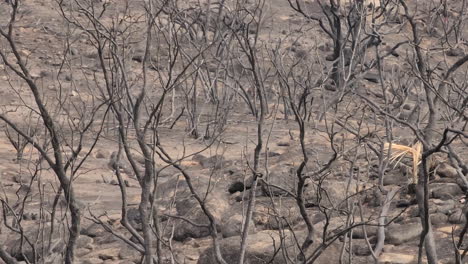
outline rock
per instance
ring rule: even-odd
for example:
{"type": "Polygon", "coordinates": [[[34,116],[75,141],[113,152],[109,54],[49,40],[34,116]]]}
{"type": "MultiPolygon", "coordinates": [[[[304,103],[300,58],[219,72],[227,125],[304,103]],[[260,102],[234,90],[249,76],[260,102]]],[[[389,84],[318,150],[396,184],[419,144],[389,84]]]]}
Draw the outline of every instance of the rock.
{"type": "MultiPolygon", "coordinates": [[[[371,255],[371,251],[370,251],[369,247],[364,239],[358,239],[352,241],[352,245],[353,251],[356,256],[367,256],[371,255]]],[[[372,247],[372,244],[371,245],[372,247]]]]}
{"type": "Polygon", "coordinates": [[[143,56],[144,58],[143,54],[134,54],[136,55],[132,56],[132,60],[137,62],[140,63],[143,61],[143,56]]]}
{"type": "Polygon", "coordinates": [[[108,152],[101,149],[98,149],[95,153],[95,158],[98,159],[105,159],[109,157],[109,153],[108,152]]]}
{"type": "Polygon", "coordinates": [[[88,249],[92,247],[93,246],[91,246],[94,241],[91,237],[83,235],[80,235],[76,243],[76,247],[79,248],[86,248],[88,249]]]}
{"type": "Polygon", "coordinates": [[[408,183],[408,179],[406,175],[398,170],[392,170],[384,174],[384,177],[383,182],[384,186],[391,185],[396,185],[400,186],[405,185],[408,183]]]}
{"type": "MultiPolygon", "coordinates": [[[[178,216],[186,218],[200,226],[195,226],[184,220],[178,220],[175,230],[174,237],[175,241],[182,241],[188,238],[202,238],[210,235],[210,229],[208,226],[210,223],[208,217],[203,212],[195,199],[189,197],[187,198],[176,201],[176,207],[178,216]]],[[[216,220],[218,225],[223,221],[223,217],[227,217],[227,212],[229,208],[228,198],[225,193],[217,192],[212,192],[205,201],[206,206],[210,209],[211,213],[216,220]]],[[[217,227],[221,230],[221,225],[217,227]]]]}
{"type": "Polygon", "coordinates": [[[71,47],[69,50],[70,54],[73,55],[78,55],[79,54],[79,50],[74,47],[71,47]]]}
{"type": "Polygon", "coordinates": [[[61,252],[56,252],[47,256],[45,260],[44,259],[44,264],[60,264],[64,263],[61,252]]]}
{"type": "Polygon", "coordinates": [[[116,168],[129,175],[134,175],[135,173],[132,167],[124,154],[123,154],[117,162],[117,156],[118,152],[114,151],[115,152],[112,152],[109,158],[108,167],[108,168],[112,170],[116,168]]]}
{"type": "Polygon", "coordinates": [[[346,199],[352,195],[355,194],[357,189],[362,190],[364,187],[364,185],[355,180],[351,180],[349,187],[347,181],[325,180],[319,187],[316,183],[308,185],[305,192],[305,197],[308,203],[315,205],[329,206],[338,207],[346,205],[346,199]]]}
{"type": "Polygon", "coordinates": [[[81,264],[100,264],[104,262],[103,260],[96,257],[97,258],[89,258],[82,261],[81,264]]]}
{"type": "MultiPolygon", "coordinates": [[[[288,261],[284,259],[285,254],[278,254],[278,252],[282,252],[280,247],[282,247],[286,250],[286,254],[294,261],[297,257],[299,251],[292,234],[289,230],[285,230],[283,243],[281,243],[281,239],[277,231],[262,231],[256,234],[250,235],[247,240],[248,241],[248,245],[245,257],[245,263],[254,264],[281,264],[288,263],[288,261]]],[[[224,239],[220,242],[221,253],[227,264],[237,264],[239,259],[240,245],[241,238],[238,236],[224,239]]],[[[322,255],[313,264],[338,263],[339,261],[339,247],[333,244],[322,253],[322,255]]],[[[198,260],[197,264],[217,264],[213,248],[211,247],[202,252],[198,260]]],[[[300,245],[306,232],[304,231],[296,231],[296,237],[300,245]]],[[[316,248],[314,243],[305,254],[310,253],[316,248]]],[[[320,240],[318,239],[314,239],[319,246],[320,240]]]]}
{"type": "Polygon", "coordinates": [[[458,48],[452,48],[447,51],[446,50],[446,55],[449,56],[455,57],[460,56],[464,56],[465,53],[464,52],[462,48],[456,47],[458,48]]]}
{"type": "Polygon", "coordinates": [[[126,245],[125,245],[121,247],[121,248],[118,255],[120,259],[126,260],[130,260],[134,262],[135,263],[139,263],[141,260],[141,255],[139,252],[132,248],[126,245]]]}
{"type": "Polygon", "coordinates": [[[420,223],[411,223],[413,224],[398,225],[396,224],[391,226],[387,228],[386,233],[386,239],[385,239],[387,243],[395,245],[400,245],[406,242],[419,238],[420,234],[422,231],[422,227],[420,223]]]}
{"type": "Polygon", "coordinates": [[[90,249],[84,248],[77,248],[75,251],[75,253],[76,257],[80,258],[85,255],[89,254],[91,251],[90,249]]]}
{"type": "Polygon", "coordinates": [[[208,158],[201,154],[197,154],[192,157],[192,160],[197,162],[204,168],[210,168],[217,169],[217,170],[228,166],[233,162],[226,161],[223,155],[215,155],[208,158]]]}
{"type": "Polygon", "coordinates": [[[466,217],[462,210],[463,209],[457,209],[456,211],[449,216],[449,222],[452,224],[462,224],[466,223],[466,217]]]}
{"type": "Polygon", "coordinates": [[[290,146],[290,142],[286,141],[281,141],[277,143],[277,146],[286,147],[290,146]]]}
{"type": "Polygon", "coordinates": [[[363,79],[364,79],[370,82],[374,83],[378,83],[380,82],[380,78],[379,74],[370,72],[368,72],[364,74],[363,79]]]}
{"type": "Polygon", "coordinates": [[[257,226],[260,225],[265,229],[272,230],[282,229],[288,226],[293,226],[299,222],[302,218],[300,214],[299,209],[296,202],[294,198],[288,198],[274,199],[273,204],[269,197],[258,197],[255,211],[253,216],[253,220],[257,226]]]}
{"type": "Polygon", "coordinates": [[[330,84],[325,84],[324,87],[325,90],[330,91],[337,91],[337,89],[336,85],[330,84]]]}
{"type": "MultiPolygon", "coordinates": [[[[240,214],[235,214],[222,223],[222,234],[224,238],[236,236],[240,236],[242,232],[243,223],[244,217],[240,214]]],[[[255,224],[251,222],[249,228],[249,234],[252,234],[256,232],[255,224]]]]}
{"type": "Polygon", "coordinates": [[[436,199],[431,201],[436,205],[436,211],[437,213],[446,214],[446,215],[451,214],[456,205],[454,200],[438,200],[436,199]]]}
{"type": "MultiPolygon", "coordinates": [[[[358,227],[353,229],[352,238],[357,239],[364,239],[365,237],[364,232],[362,227],[358,227]]],[[[365,227],[366,229],[367,237],[369,238],[377,235],[378,227],[379,226],[372,226],[370,225],[365,227]]]]}
{"type": "Polygon", "coordinates": [[[457,178],[458,176],[457,169],[450,165],[450,164],[444,162],[440,164],[439,165],[436,169],[437,175],[444,178],[457,178]]]}
{"type": "Polygon", "coordinates": [[[462,194],[463,194],[463,192],[457,183],[434,183],[430,185],[431,192],[433,198],[445,200],[453,199],[453,198],[462,194]]]}
{"type": "Polygon", "coordinates": [[[412,110],[414,108],[414,104],[411,104],[407,103],[402,106],[403,110],[412,110]]]}
{"type": "Polygon", "coordinates": [[[447,223],[449,218],[447,215],[441,213],[438,213],[430,215],[431,222],[432,224],[437,226],[438,225],[442,225],[447,223]]]}
{"type": "Polygon", "coordinates": [[[33,179],[29,176],[18,174],[13,177],[13,181],[23,186],[29,185],[31,183],[31,179],[33,179]]]}
{"type": "Polygon", "coordinates": [[[235,181],[237,182],[234,182],[229,186],[228,191],[231,195],[232,194],[238,192],[243,192],[245,188],[244,183],[239,181],[235,181]]]}
{"type": "Polygon", "coordinates": [[[94,223],[92,224],[86,228],[82,228],[80,232],[80,235],[88,236],[92,238],[97,237],[101,235],[105,232],[101,226],[97,224],[94,223]]]}
{"type": "MultiPolygon", "coordinates": [[[[60,253],[64,251],[66,244],[63,240],[64,236],[63,231],[59,230],[61,229],[56,228],[50,237],[51,233],[50,225],[42,226],[34,225],[29,229],[25,230],[24,236],[34,243],[36,248],[47,247],[50,238],[52,242],[50,252],[53,253],[60,253]]],[[[8,239],[8,242],[6,246],[6,250],[10,253],[12,257],[16,258],[18,260],[25,260],[21,252],[21,248],[24,255],[30,262],[34,262],[34,254],[33,250],[30,245],[23,240],[18,236],[15,235],[14,238],[8,239]]],[[[36,249],[36,255],[38,259],[42,259],[42,251],[36,249]]]]}
{"type": "Polygon", "coordinates": [[[399,208],[408,207],[417,203],[417,201],[415,199],[411,200],[405,199],[401,199],[396,202],[396,207],[399,208]]]}

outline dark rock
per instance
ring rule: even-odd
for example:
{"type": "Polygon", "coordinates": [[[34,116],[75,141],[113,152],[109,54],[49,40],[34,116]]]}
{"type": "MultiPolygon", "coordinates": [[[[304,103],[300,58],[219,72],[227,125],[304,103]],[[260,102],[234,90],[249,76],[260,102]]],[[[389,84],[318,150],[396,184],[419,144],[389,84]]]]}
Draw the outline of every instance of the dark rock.
{"type": "Polygon", "coordinates": [[[237,181],[233,183],[229,186],[228,191],[231,194],[238,192],[243,192],[245,188],[244,183],[242,182],[237,181]]]}
{"type": "Polygon", "coordinates": [[[326,44],[322,44],[318,46],[318,50],[325,52],[329,52],[331,49],[330,50],[330,45],[326,44]]]}
{"type": "Polygon", "coordinates": [[[374,83],[378,83],[380,82],[380,78],[379,74],[370,72],[368,72],[364,74],[363,79],[364,79],[370,82],[374,83]]]}
{"type": "Polygon", "coordinates": [[[141,63],[143,61],[143,57],[145,57],[141,54],[137,54],[133,56],[132,59],[134,61],[141,63]]]}
{"type": "Polygon", "coordinates": [[[330,61],[334,61],[335,59],[335,55],[334,54],[330,54],[326,56],[325,59],[325,60],[330,61]]]}
{"type": "Polygon", "coordinates": [[[438,176],[439,175],[440,177],[451,178],[457,178],[458,176],[458,174],[456,168],[455,168],[449,164],[444,162],[439,165],[436,170],[438,176]]]}
{"type": "Polygon", "coordinates": [[[464,52],[462,48],[456,47],[458,48],[452,48],[447,51],[446,50],[446,55],[449,56],[457,57],[458,56],[464,56],[465,53],[464,52]]]}
{"type": "Polygon", "coordinates": [[[405,110],[410,110],[414,108],[414,105],[410,104],[404,104],[402,108],[405,110]]]}
{"type": "Polygon", "coordinates": [[[400,245],[406,242],[419,238],[420,234],[422,230],[422,227],[420,223],[414,223],[412,224],[397,225],[397,224],[391,226],[387,228],[386,233],[386,239],[385,239],[387,243],[395,245],[400,245]]]}
{"type": "Polygon", "coordinates": [[[417,201],[415,199],[411,200],[405,199],[401,199],[396,202],[396,207],[399,208],[409,207],[410,206],[417,203],[417,201]]]}
{"type": "Polygon", "coordinates": [[[285,141],[281,141],[277,143],[277,146],[285,147],[290,146],[290,143],[285,141]]]}
{"type": "Polygon", "coordinates": [[[432,196],[434,198],[445,200],[453,199],[453,198],[462,194],[463,194],[463,192],[459,186],[458,184],[452,183],[434,183],[430,185],[432,196]]]}
{"type": "Polygon", "coordinates": [[[330,91],[337,91],[337,89],[336,85],[329,84],[325,84],[324,87],[325,90],[330,91]]]}

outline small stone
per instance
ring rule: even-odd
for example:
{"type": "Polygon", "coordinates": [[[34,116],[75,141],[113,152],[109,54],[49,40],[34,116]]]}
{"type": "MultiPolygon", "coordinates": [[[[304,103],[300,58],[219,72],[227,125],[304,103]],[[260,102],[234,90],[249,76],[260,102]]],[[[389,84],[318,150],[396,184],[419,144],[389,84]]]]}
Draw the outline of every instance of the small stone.
{"type": "Polygon", "coordinates": [[[277,143],[277,146],[285,147],[290,146],[290,143],[285,141],[281,141],[277,143]]]}
{"type": "Polygon", "coordinates": [[[108,153],[102,150],[97,150],[95,154],[95,158],[98,159],[106,159],[109,155],[108,153]]]}

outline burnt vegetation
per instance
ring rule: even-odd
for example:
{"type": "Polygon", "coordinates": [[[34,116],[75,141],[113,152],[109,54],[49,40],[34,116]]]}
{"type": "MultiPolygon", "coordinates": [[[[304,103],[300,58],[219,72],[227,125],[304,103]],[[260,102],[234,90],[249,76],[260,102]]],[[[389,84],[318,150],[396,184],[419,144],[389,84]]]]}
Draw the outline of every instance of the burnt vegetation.
{"type": "Polygon", "coordinates": [[[173,0],[44,0],[10,0],[0,2],[0,159],[0,263],[195,263],[200,264],[295,263],[465,263],[467,252],[468,131],[468,25],[466,0],[212,0],[177,1],[173,0]]]}

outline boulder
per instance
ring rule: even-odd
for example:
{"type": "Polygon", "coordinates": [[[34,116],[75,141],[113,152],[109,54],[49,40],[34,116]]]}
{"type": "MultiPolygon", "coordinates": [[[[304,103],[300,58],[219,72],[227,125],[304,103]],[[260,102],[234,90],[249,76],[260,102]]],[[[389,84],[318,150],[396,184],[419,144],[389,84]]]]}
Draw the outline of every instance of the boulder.
{"type": "MultiPolygon", "coordinates": [[[[352,241],[352,245],[353,251],[356,256],[367,256],[371,255],[371,252],[367,243],[364,239],[356,239],[352,241]]],[[[372,243],[371,246],[373,247],[372,243]]]]}
{"type": "MultiPolygon", "coordinates": [[[[352,237],[355,239],[363,239],[365,238],[364,231],[362,227],[358,227],[353,229],[352,237]]],[[[372,225],[368,225],[370,226],[365,226],[367,235],[368,238],[374,236],[376,236],[378,230],[378,226],[372,225]]]]}
{"type": "Polygon", "coordinates": [[[351,196],[355,194],[357,189],[360,191],[366,187],[363,184],[355,180],[351,180],[348,187],[348,181],[329,180],[325,180],[319,186],[317,183],[309,184],[304,194],[304,196],[309,204],[318,205],[329,207],[331,206],[339,208],[345,205],[347,199],[351,196]]]}
{"type": "MultiPolygon", "coordinates": [[[[226,220],[222,222],[221,232],[222,232],[223,237],[228,238],[226,237],[240,236],[242,232],[242,230],[244,218],[240,213],[233,215],[226,220]]],[[[256,232],[255,224],[251,222],[249,226],[249,234],[252,234],[256,232]]]]}
{"type": "Polygon", "coordinates": [[[438,213],[430,215],[431,222],[432,224],[437,226],[438,225],[443,225],[447,223],[449,218],[446,214],[438,213]]]}
{"type": "Polygon", "coordinates": [[[466,218],[465,214],[462,209],[456,209],[449,217],[449,222],[453,224],[462,224],[466,223],[466,218]]]}
{"type": "Polygon", "coordinates": [[[390,171],[385,173],[383,181],[384,186],[391,185],[396,185],[400,186],[405,185],[408,183],[408,178],[405,174],[398,170],[390,170],[390,171]]]}
{"type": "Polygon", "coordinates": [[[433,199],[432,201],[436,208],[436,212],[438,213],[445,214],[450,214],[454,210],[455,206],[456,205],[454,200],[443,200],[433,199]]]}
{"type": "MultiPolygon", "coordinates": [[[[279,234],[275,231],[263,231],[250,235],[247,240],[248,244],[245,257],[245,263],[254,264],[279,264],[290,263],[283,258],[287,255],[293,261],[297,260],[297,257],[300,251],[293,234],[289,231],[285,229],[283,240],[283,244],[279,234]],[[285,254],[281,253],[283,248],[285,254]]],[[[224,239],[220,243],[221,253],[225,261],[229,264],[238,264],[239,258],[241,237],[237,236],[224,239]]],[[[339,247],[332,243],[314,263],[316,264],[335,263],[339,263],[339,247]]],[[[201,253],[198,264],[217,264],[213,248],[211,247],[201,253]]],[[[295,232],[300,246],[306,231],[305,230],[295,232]]],[[[312,246],[306,252],[306,256],[317,247],[313,245],[319,245],[321,241],[317,238],[312,246]]]]}
{"type": "MultiPolygon", "coordinates": [[[[67,242],[63,240],[65,236],[64,237],[63,231],[59,229],[55,229],[51,237],[51,230],[50,225],[42,226],[34,225],[25,231],[24,235],[33,243],[35,243],[36,251],[36,255],[37,259],[43,259],[42,253],[47,251],[36,250],[43,247],[47,248],[49,240],[50,238],[51,242],[51,247],[49,252],[52,254],[55,253],[60,253],[64,251],[67,242]]],[[[6,251],[10,253],[10,255],[20,261],[27,259],[31,262],[35,262],[33,248],[23,239],[21,239],[19,235],[15,235],[15,236],[7,240],[9,241],[6,245],[6,251]],[[22,253],[20,252],[22,247],[22,253]]]]}
{"type": "Polygon", "coordinates": [[[270,198],[266,197],[258,197],[255,210],[253,217],[254,222],[257,226],[261,226],[265,229],[274,230],[285,228],[289,225],[293,226],[299,222],[302,218],[298,207],[295,199],[291,198],[274,198],[273,203],[270,198]]]}
{"type": "Polygon", "coordinates": [[[440,164],[439,165],[436,170],[437,174],[438,175],[443,178],[457,178],[458,176],[457,169],[445,162],[444,162],[440,164]]]}
{"type": "Polygon", "coordinates": [[[446,200],[452,199],[457,196],[458,196],[464,193],[463,192],[458,184],[454,183],[434,183],[430,185],[430,186],[432,197],[437,199],[446,200]]]}
{"type": "Polygon", "coordinates": [[[449,56],[455,57],[460,56],[464,56],[465,53],[464,52],[462,48],[458,47],[454,48],[450,48],[447,52],[446,50],[446,55],[449,56]]]}
{"type": "MultiPolygon", "coordinates": [[[[176,201],[176,207],[178,216],[185,218],[196,224],[196,226],[182,219],[178,220],[175,228],[174,239],[177,241],[182,241],[188,238],[200,238],[209,236],[211,231],[209,227],[210,223],[208,218],[203,211],[196,200],[190,197],[176,201]]],[[[220,192],[211,192],[205,202],[205,203],[218,224],[217,228],[222,232],[220,224],[222,222],[223,218],[227,216],[227,212],[230,206],[229,205],[227,194],[220,192]]]]}

